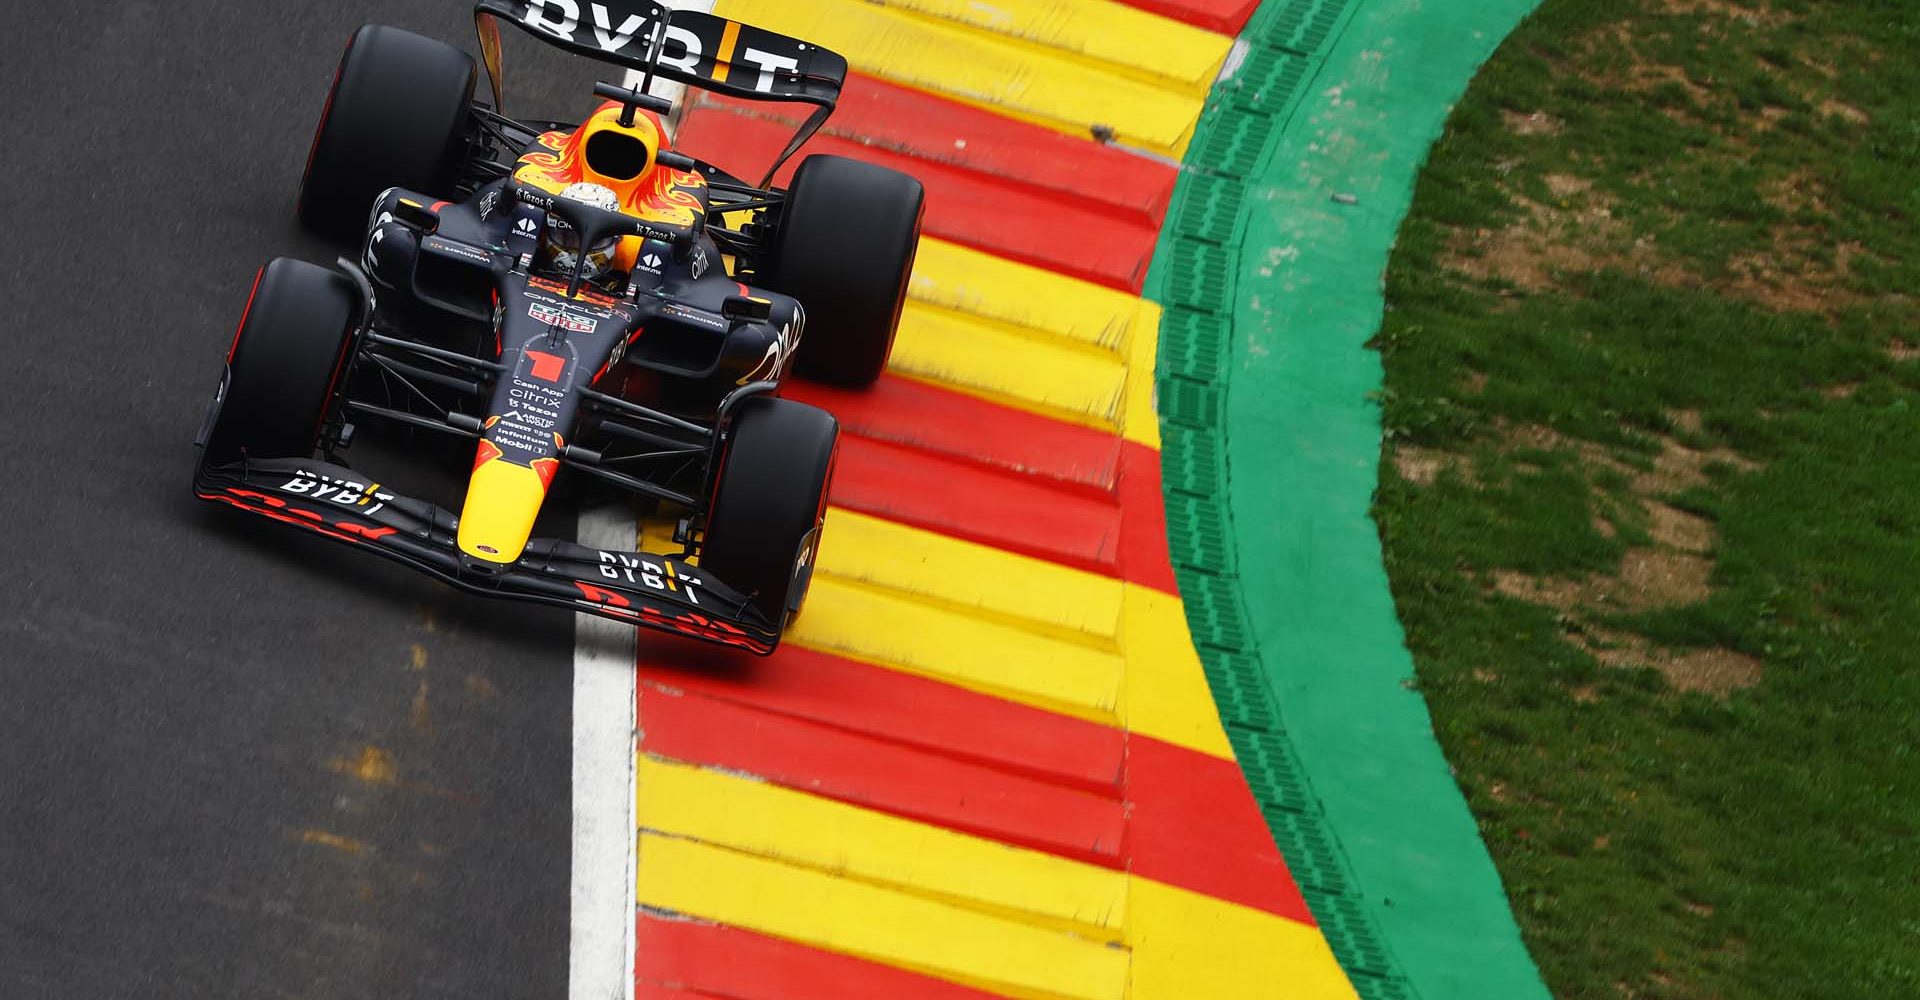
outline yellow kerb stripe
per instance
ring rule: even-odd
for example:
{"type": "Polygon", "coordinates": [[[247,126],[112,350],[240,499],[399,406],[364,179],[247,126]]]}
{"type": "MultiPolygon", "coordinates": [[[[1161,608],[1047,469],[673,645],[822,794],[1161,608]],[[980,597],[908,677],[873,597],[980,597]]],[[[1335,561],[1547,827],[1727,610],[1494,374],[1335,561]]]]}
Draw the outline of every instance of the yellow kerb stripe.
{"type": "MultiPolygon", "coordinates": [[[[927,677],[1107,725],[1118,725],[1124,670],[1117,652],[931,603],[903,591],[860,584],[824,571],[814,579],[805,612],[789,629],[786,640],[806,647],[927,677]]],[[[834,543],[823,543],[823,566],[834,543]]]]}
{"type": "Polygon", "coordinates": [[[1119,942],[1126,915],[1126,878],[1121,872],[964,834],[732,774],[641,755],[637,772],[640,828],[895,889],[932,900],[1105,943],[1119,942]]]}
{"type": "Polygon", "coordinates": [[[1142,300],[1142,312],[1129,348],[1129,369],[1122,414],[1122,431],[1126,438],[1158,451],[1161,445],[1154,376],[1159,339],[1160,305],[1149,300],[1142,300]]]}
{"type": "Polygon", "coordinates": [[[1190,638],[1182,602],[1177,596],[1139,585],[1126,584],[1123,607],[1121,647],[1126,663],[1124,716],[1128,730],[1221,758],[1235,758],[1224,732],[1200,661],[1190,638]]]}
{"type": "MultiPolygon", "coordinates": [[[[720,0],[715,13],[821,44],[846,56],[856,69],[1080,137],[1089,136],[1096,125],[1113,129],[1118,142],[1178,159],[1190,140],[1207,89],[1232,43],[1223,37],[1201,33],[1214,54],[1183,71],[1186,79],[1142,75],[1138,70],[1069,50],[1016,41],[1013,35],[983,31],[855,0],[796,3],[791,0],[720,0]]],[[[1136,36],[1133,45],[1153,45],[1159,32],[1178,50],[1186,28],[1168,19],[1123,24],[1104,18],[1088,20],[1088,33],[1110,29],[1136,36]]],[[[1101,8],[1104,15],[1120,8],[1116,4],[1101,8]]]]}
{"type": "Polygon", "coordinates": [[[1128,953],[1101,943],[912,894],[703,843],[644,832],[638,838],[638,904],[708,920],[953,981],[1021,1000],[1123,1000],[1127,993],[1128,953]]]}
{"type": "Polygon", "coordinates": [[[932,239],[922,240],[890,367],[895,372],[1009,406],[1124,435],[1127,439],[1158,449],[1160,440],[1153,398],[1152,368],[1158,341],[1159,305],[1141,298],[932,239]]]}
{"type": "Polygon", "coordinates": [[[897,372],[1062,419],[1117,432],[1122,418],[1127,372],[1125,361],[1109,354],[1036,338],[1020,328],[1007,327],[966,314],[931,308],[910,300],[903,312],[889,367],[897,372]]]}
{"type": "Polygon", "coordinates": [[[881,0],[878,5],[946,25],[970,30],[994,42],[1031,48],[1037,54],[1064,57],[1170,89],[1204,94],[1218,73],[1233,41],[1228,37],[1111,0],[995,0],[991,4],[972,0],[881,0]]]}
{"type": "Polygon", "coordinates": [[[818,572],[901,592],[917,599],[1106,648],[1112,648],[1120,628],[1122,586],[1119,581],[843,509],[829,509],[818,572]]]}
{"type": "Polygon", "coordinates": [[[1177,597],[1121,581],[836,508],[830,510],[808,607],[788,632],[790,642],[935,679],[1107,725],[1124,725],[1136,732],[1218,757],[1232,758],[1177,597]]]}
{"type": "Polygon", "coordinates": [[[1141,324],[1143,306],[1152,305],[1134,295],[1003,258],[935,238],[923,237],[919,244],[909,294],[917,301],[982,317],[1101,350],[1124,359],[1131,332],[1141,324]]]}
{"type": "Polygon", "coordinates": [[[1127,939],[1132,952],[1129,1000],[1246,1000],[1269,997],[1290,1000],[1357,1000],[1355,994],[1318,928],[1136,876],[1131,881],[1127,939]]]}

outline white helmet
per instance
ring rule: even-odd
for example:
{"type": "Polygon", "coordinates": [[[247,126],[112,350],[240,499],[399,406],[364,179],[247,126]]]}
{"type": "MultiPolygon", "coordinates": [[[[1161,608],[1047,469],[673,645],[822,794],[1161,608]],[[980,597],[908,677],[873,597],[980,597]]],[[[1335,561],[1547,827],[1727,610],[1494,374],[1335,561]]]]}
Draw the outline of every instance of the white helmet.
{"type": "MultiPolygon", "coordinates": [[[[571,274],[581,251],[578,233],[570,223],[550,211],[546,220],[546,239],[554,268],[571,274]]],[[[559,196],[610,212],[619,211],[618,197],[609,187],[589,182],[575,182],[565,188],[559,196]]],[[[618,237],[608,236],[585,249],[586,262],[582,272],[587,279],[599,279],[611,269],[618,243],[618,237]]]]}

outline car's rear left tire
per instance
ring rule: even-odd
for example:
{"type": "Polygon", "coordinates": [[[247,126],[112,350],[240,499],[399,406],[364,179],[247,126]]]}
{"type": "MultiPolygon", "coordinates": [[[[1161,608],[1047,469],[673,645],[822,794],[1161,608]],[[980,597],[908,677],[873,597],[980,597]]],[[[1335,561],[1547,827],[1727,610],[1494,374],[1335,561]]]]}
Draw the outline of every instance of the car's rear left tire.
{"type": "Polygon", "coordinates": [[[308,458],[315,450],[355,326],[360,296],[349,279],[334,271],[291,258],[275,258],[258,273],[229,355],[226,376],[204,443],[203,462],[215,466],[242,458],[308,458]]]}
{"type": "Polygon", "coordinates": [[[919,180],[895,170],[844,157],[816,154],[803,160],[793,177],[771,251],[765,285],[799,299],[805,309],[806,327],[793,362],[798,375],[856,389],[873,383],[885,369],[906,297],[924,211],[924,190],[919,180]]]}
{"type": "Polygon", "coordinates": [[[451,193],[465,152],[464,139],[477,73],[472,57],[443,42],[392,27],[368,24],[356,31],[343,54],[311,145],[298,201],[298,215],[305,227],[324,236],[351,241],[363,236],[369,210],[379,193],[394,185],[440,196],[451,193]]]}
{"type": "Polygon", "coordinates": [[[698,558],[701,569],[716,581],[749,596],[752,605],[778,627],[797,614],[810,579],[832,471],[838,428],[834,416],[816,407],[768,395],[746,399],[735,407],[698,558]]]}

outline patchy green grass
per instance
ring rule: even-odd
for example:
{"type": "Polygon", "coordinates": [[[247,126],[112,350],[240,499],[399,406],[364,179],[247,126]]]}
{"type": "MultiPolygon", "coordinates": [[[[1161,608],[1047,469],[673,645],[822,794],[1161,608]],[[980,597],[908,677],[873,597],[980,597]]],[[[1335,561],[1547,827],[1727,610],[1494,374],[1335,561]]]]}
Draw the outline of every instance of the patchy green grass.
{"type": "Polygon", "coordinates": [[[1478,77],[1425,173],[1389,273],[1383,404],[1389,437],[1376,510],[1398,604],[1441,740],[1481,824],[1536,958],[1558,998],[1920,998],[1920,299],[1920,1],[1902,0],[1547,0],[1478,77]]]}

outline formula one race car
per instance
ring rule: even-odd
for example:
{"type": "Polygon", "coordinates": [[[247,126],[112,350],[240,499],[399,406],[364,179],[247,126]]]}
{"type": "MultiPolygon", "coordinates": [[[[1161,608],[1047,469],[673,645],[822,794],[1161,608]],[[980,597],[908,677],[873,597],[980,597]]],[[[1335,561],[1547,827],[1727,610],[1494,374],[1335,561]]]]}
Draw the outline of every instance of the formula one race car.
{"type": "Polygon", "coordinates": [[[258,272],[199,440],[195,494],[364,547],[481,594],[545,602],[768,654],[807,592],[834,460],[838,425],[829,413],[778,395],[789,372],[851,387],[872,383],[886,364],[918,242],[922,185],[899,172],[836,156],[806,157],[784,191],[768,187],[778,168],[826,121],[846,75],[846,60],[823,48],[697,11],[672,12],[651,0],[580,3],[480,0],[475,14],[493,102],[475,101],[475,61],[453,46],[389,27],[361,27],[344,53],[311,147],[297,207],[303,224],[321,234],[361,241],[358,257],[328,269],[281,257],[258,272]],[[670,149],[663,118],[675,105],[648,92],[655,76],[739,98],[807,102],[817,108],[757,185],[670,149]],[[629,69],[626,82],[594,86],[600,105],[580,123],[512,120],[502,111],[501,21],[558,47],[629,69]],[[561,469],[640,497],[674,520],[678,555],[601,550],[529,535],[561,469]],[[339,455],[363,428],[422,430],[478,442],[459,516],[351,470],[339,455]]]}

